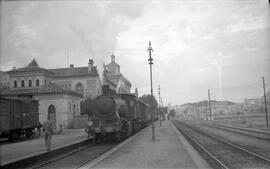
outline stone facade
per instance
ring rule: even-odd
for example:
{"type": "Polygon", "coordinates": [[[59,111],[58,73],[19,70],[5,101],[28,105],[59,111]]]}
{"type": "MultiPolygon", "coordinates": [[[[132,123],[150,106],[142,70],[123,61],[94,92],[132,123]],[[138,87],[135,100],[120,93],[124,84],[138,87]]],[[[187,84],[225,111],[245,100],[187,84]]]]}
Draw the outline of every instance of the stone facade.
{"type": "Polygon", "coordinates": [[[75,67],[71,64],[69,68],[48,69],[49,71],[54,73],[54,78],[53,76],[52,82],[58,85],[63,88],[74,91],[83,95],[85,100],[86,99],[93,99],[100,95],[102,86],[101,83],[97,70],[96,66],[94,66],[94,63],[92,59],[90,59],[87,67],[75,67]]]}
{"type": "Polygon", "coordinates": [[[83,95],[85,97],[83,98],[88,98],[93,99],[101,94],[101,83],[99,77],[93,77],[89,78],[81,77],[69,77],[65,78],[56,78],[51,81],[61,87],[66,89],[75,91],[83,95]]]}

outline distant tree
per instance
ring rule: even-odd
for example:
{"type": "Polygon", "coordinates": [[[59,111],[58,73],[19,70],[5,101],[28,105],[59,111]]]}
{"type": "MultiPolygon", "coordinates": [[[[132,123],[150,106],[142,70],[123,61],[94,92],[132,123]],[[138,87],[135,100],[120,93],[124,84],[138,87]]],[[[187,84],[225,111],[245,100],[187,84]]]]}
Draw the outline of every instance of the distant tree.
{"type": "Polygon", "coordinates": [[[144,95],[140,97],[140,99],[148,104],[153,106],[154,110],[155,109],[159,106],[158,105],[156,98],[153,96],[152,98],[151,95],[147,94],[149,95],[144,95]]]}
{"type": "Polygon", "coordinates": [[[174,118],[176,115],[176,111],[174,109],[170,111],[168,115],[169,115],[169,116],[174,118]]]}

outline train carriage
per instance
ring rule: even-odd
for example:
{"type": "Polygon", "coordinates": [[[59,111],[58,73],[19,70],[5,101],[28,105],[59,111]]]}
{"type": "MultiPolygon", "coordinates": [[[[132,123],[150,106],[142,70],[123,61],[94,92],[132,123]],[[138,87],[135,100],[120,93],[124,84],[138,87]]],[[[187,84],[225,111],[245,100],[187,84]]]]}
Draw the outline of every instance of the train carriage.
{"type": "Polygon", "coordinates": [[[3,138],[8,137],[10,141],[15,140],[25,137],[31,137],[33,134],[32,130],[37,127],[39,121],[38,106],[38,102],[37,100],[22,98],[13,99],[9,98],[0,98],[0,137],[3,138]]]}

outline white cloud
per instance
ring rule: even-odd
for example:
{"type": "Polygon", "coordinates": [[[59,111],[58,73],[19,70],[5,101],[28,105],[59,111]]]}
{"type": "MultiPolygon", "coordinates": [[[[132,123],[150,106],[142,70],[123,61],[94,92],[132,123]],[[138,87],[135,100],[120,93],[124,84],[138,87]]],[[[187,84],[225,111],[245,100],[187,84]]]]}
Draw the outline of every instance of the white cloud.
{"type": "Polygon", "coordinates": [[[70,62],[78,66],[86,66],[89,58],[93,58],[101,69],[103,61],[108,63],[110,54],[114,52],[116,56],[116,61],[120,63],[122,73],[132,82],[133,86],[138,88],[140,94],[149,93],[149,70],[147,49],[149,40],[152,40],[154,62],[153,69],[154,91],[157,92],[157,85],[161,84],[163,100],[174,104],[201,100],[207,98],[207,89],[211,88],[214,99],[229,99],[233,101],[240,101],[247,96],[259,97],[261,93],[255,92],[260,86],[247,87],[262,76],[270,77],[269,39],[270,25],[269,6],[267,1],[210,1],[150,1],[128,2],[120,1],[98,2],[76,1],[66,2],[61,1],[51,2],[47,1],[31,2],[27,1],[21,2],[2,2],[1,11],[1,69],[6,70],[14,66],[19,67],[36,57],[42,67],[66,67],[66,50],[70,48],[70,62]],[[235,86],[238,90],[230,92],[235,86]]]}

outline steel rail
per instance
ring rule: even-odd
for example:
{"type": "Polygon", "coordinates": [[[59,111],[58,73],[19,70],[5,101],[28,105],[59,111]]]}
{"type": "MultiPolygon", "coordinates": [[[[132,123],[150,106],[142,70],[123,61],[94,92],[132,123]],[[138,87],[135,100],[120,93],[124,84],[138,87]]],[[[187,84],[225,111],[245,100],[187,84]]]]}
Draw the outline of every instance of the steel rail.
{"type": "Polygon", "coordinates": [[[226,144],[235,148],[244,152],[257,158],[265,161],[269,163],[270,163],[270,159],[259,154],[253,152],[242,147],[240,147],[240,146],[230,142],[224,139],[216,137],[216,136],[209,134],[203,131],[202,131],[190,126],[191,125],[185,124],[187,123],[179,122],[190,128],[194,130],[207,136],[217,140],[226,144]]]}
{"type": "Polygon", "coordinates": [[[82,163],[77,165],[74,169],[78,169],[82,167],[88,163],[96,159],[101,155],[104,154],[115,147],[120,144],[121,143],[117,144],[109,148],[96,156],[95,158],[86,160],[82,163]]]}
{"type": "Polygon", "coordinates": [[[177,128],[179,127],[175,127],[179,130],[180,130],[180,132],[187,137],[193,142],[200,148],[209,156],[213,159],[216,161],[214,162],[216,162],[225,169],[229,169],[229,167],[228,167],[217,158],[212,154],[202,145],[198,142],[189,134],[181,129],[177,128]]]}
{"type": "Polygon", "coordinates": [[[80,151],[94,146],[95,145],[93,142],[92,144],[85,146],[82,147],[72,151],[64,154],[55,158],[49,160],[36,165],[29,168],[30,169],[37,169],[41,167],[49,164],[54,162],[58,160],[60,160],[64,158],[72,155],[80,151]]]}
{"type": "Polygon", "coordinates": [[[246,128],[242,128],[230,126],[224,125],[214,125],[216,126],[220,126],[221,127],[234,129],[239,130],[247,131],[252,133],[263,134],[267,136],[270,136],[270,133],[265,131],[255,130],[250,129],[246,128]]]}
{"type": "MultiPolygon", "coordinates": [[[[263,137],[253,135],[252,134],[264,134],[259,132],[255,132],[243,129],[234,128],[234,127],[215,125],[207,124],[203,124],[204,126],[213,128],[227,131],[236,133],[250,137],[252,137],[258,139],[269,141],[270,141],[270,138],[265,138],[263,137]],[[249,133],[247,132],[251,133],[253,133],[251,134],[247,134],[249,133]],[[242,133],[245,132],[247,133],[242,133]]],[[[270,134],[268,135],[269,134],[265,134],[266,135],[269,136],[270,137],[270,134]]]]}

